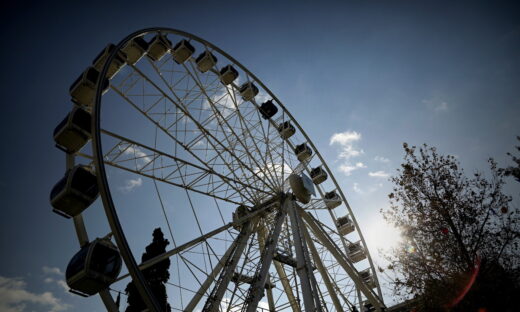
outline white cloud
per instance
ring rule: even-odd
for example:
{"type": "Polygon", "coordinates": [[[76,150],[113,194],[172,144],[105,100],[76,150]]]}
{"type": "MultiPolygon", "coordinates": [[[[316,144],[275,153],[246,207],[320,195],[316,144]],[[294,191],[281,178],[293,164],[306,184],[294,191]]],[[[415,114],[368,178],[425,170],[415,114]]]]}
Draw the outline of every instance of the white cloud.
{"type": "Polygon", "coordinates": [[[152,161],[151,157],[147,156],[147,154],[137,147],[131,146],[127,147],[129,148],[124,149],[124,154],[129,155],[130,155],[143,162],[143,165],[148,163],[152,161]]]}
{"type": "MultiPolygon", "coordinates": [[[[50,284],[54,283],[61,287],[66,293],[70,294],[68,285],[66,283],[62,278],[46,277],[44,280],[45,283],[50,284]]],[[[42,267],[42,270],[45,275],[53,275],[64,276],[64,274],[60,269],[56,267],[51,267],[46,266],[42,267]]]]}
{"type": "Polygon", "coordinates": [[[359,186],[360,185],[356,182],[355,181],[353,188],[354,191],[359,194],[363,194],[364,193],[359,186]]]}
{"type": "Polygon", "coordinates": [[[350,144],[353,142],[359,141],[361,138],[361,134],[355,131],[345,131],[347,132],[337,133],[333,134],[331,138],[330,139],[330,143],[328,144],[332,145],[336,143],[342,145],[342,146],[350,144]]]}
{"type": "Polygon", "coordinates": [[[383,184],[380,183],[374,184],[370,186],[361,188],[359,184],[356,181],[353,186],[353,188],[354,192],[360,195],[365,195],[365,196],[373,193],[377,191],[382,187],[383,187],[383,184]]]}
{"type": "Polygon", "coordinates": [[[50,274],[63,275],[63,273],[59,268],[55,267],[42,266],[42,270],[44,273],[45,274],[50,274]]]}
{"type": "MultiPolygon", "coordinates": [[[[234,89],[230,86],[225,86],[227,87],[215,93],[214,95],[210,96],[210,101],[207,98],[203,101],[202,108],[206,110],[212,110],[211,107],[210,102],[214,104],[215,108],[219,111],[223,118],[227,117],[236,109],[236,105],[234,99],[234,89]]],[[[222,119],[216,114],[218,120],[222,119]]]]}
{"type": "Polygon", "coordinates": [[[352,172],[358,169],[365,168],[367,167],[361,162],[358,162],[353,165],[351,165],[347,163],[342,164],[339,169],[348,176],[351,175],[352,172]]]}
{"type": "Polygon", "coordinates": [[[44,282],[48,284],[54,284],[54,283],[63,289],[66,293],[70,294],[68,285],[66,283],[63,279],[56,279],[49,277],[48,277],[44,279],[44,282]]]}
{"type": "Polygon", "coordinates": [[[255,167],[253,171],[256,174],[261,178],[265,177],[266,175],[271,178],[281,178],[285,181],[292,172],[292,170],[290,166],[285,162],[284,166],[280,163],[267,162],[265,167],[255,167]],[[282,176],[283,173],[283,178],[282,176]]]}
{"type": "Polygon", "coordinates": [[[377,156],[373,159],[376,161],[384,163],[389,163],[390,161],[389,159],[382,156],[377,156]]]}
{"type": "Polygon", "coordinates": [[[356,143],[361,140],[361,133],[354,131],[344,131],[346,132],[336,133],[331,136],[329,144],[332,145],[340,145],[340,150],[338,158],[344,160],[339,169],[343,172],[348,176],[355,170],[366,167],[363,163],[359,162],[352,164],[349,160],[354,157],[357,157],[365,153],[363,150],[356,147],[356,143]]]}
{"type": "Polygon", "coordinates": [[[374,172],[369,172],[368,174],[370,177],[385,178],[389,177],[389,174],[383,171],[378,171],[374,172]]]}
{"type": "Polygon", "coordinates": [[[339,155],[339,158],[346,159],[348,159],[352,157],[356,157],[361,155],[365,152],[362,150],[356,149],[351,145],[350,144],[342,146],[342,150],[339,155]]]}
{"type": "Polygon", "coordinates": [[[7,278],[0,275],[0,311],[7,312],[23,312],[26,308],[27,304],[33,304],[45,306],[48,311],[53,312],[64,311],[71,307],[70,305],[62,303],[60,299],[56,298],[51,292],[45,292],[40,294],[36,294],[26,290],[27,285],[22,279],[16,278],[7,278]]]}
{"type": "Polygon", "coordinates": [[[66,282],[64,281],[66,280],[61,279],[59,280],[54,281],[69,294],[72,294],[69,292],[69,288],[66,282]]]}
{"type": "Polygon", "coordinates": [[[126,192],[130,192],[134,189],[141,186],[142,185],[142,181],[141,177],[136,178],[138,179],[132,179],[126,180],[126,184],[118,189],[122,190],[120,191],[126,192]]]}

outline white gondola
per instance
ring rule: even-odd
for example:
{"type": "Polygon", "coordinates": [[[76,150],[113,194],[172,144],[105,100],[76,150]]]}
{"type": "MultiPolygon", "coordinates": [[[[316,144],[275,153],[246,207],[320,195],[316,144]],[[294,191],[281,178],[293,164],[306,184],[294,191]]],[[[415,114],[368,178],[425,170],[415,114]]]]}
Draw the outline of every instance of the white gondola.
{"type": "Polygon", "coordinates": [[[250,101],[259,93],[259,89],[251,82],[246,82],[248,83],[244,83],[239,89],[239,91],[244,101],[250,101]]]}
{"type": "Polygon", "coordinates": [[[332,209],[333,209],[341,205],[342,201],[340,197],[335,191],[331,191],[331,192],[326,193],[324,197],[325,197],[325,201],[327,208],[332,209]]]}
{"type": "Polygon", "coordinates": [[[237,70],[231,65],[227,65],[220,70],[220,78],[221,82],[225,85],[228,85],[238,78],[239,74],[237,70]]]}
{"type": "MultiPolygon", "coordinates": [[[[98,71],[93,67],[88,67],[74,82],[69,89],[69,92],[72,98],[72,101],[80,105],[87,107],[91,106],[93,102],[95,94],[96,89],[96,85],[100,76],[98,71]]],[[[108,89],[109,84],[108,79],[104,78],[101,83],[101,86],[104,94],[108,89]]]]}
{"type": "MultiPolygon", "coordinates": [[[[112,79],[119,71],[122,67],[126,65],[126,60],[127,56],[123,51],[119,50],[116,54],[109,67],[107,73],[107,78],[112,79]]],[[[109,56],[117,47],[113,44],[109,44],[99,53],[92,63],[93,67],[100,73],[107,60],[109,56]]]]}
{"type": "Polygon", "coordinates": [[[278,109],[275,105],[272,100],[269,100],[265,102],[259,107],[259,110],[261,114],[263,119],[269,119],[275,115],[278,111],[278,109]]]}
{"type": "Polygon", "coordinates": [[[312,150],[307,144],[303,143],[301,144],[296,146],[294,151],[299,161],[302,162],[306,160],[311,157],[312,153],[312,150]]]}
{"type": "Polygon", "coordinates": [[[347,247],[348,252],[347,253],[348,256],[350,260],[354,263],[361,261],[365,259],[366,259],[366,254],[364,249],[362,245],[361,246],[361,241],[359,241],[355,243],[350,243],[347,247]]]}
{"type": "Polygon", "coordinates": [[[53,136],[57,147],[68,153],[75,153],[81,149],[90,139],[91,135],[91,114],[77,106],[74,106],[73,110],[65,117],[55,129],[53,136]]]}
{"type": "Polygon", "coordinates": [[[344,236],[353,232],[355,229],[354,223],[350,219],[348,216],[344,216],[337,219],[336,223],[340,234],[344,236]]]}
{"type": "Polygon", "coordinates": [[[188,60],[195,51],[195,48],[191,45],[189,41],[183,39],[174,46],[171,53],[176,63],[181,64],[188,60]]]}
{"type": "Polygon", "coordinates": [[[295,134],[296,130],[294,126],[288,121],[286,121],[284,122],[278,126],[278,132],[279,132],[281,137],[285,140],[289,138],[293,135],[295,134]]]}
{"type": "Polygon", "coordinates": [[[206,50],[197,57],[196,60],[197,68],[203,73],[207,72],[209,70],[215,66],[217,62],[217,58],[210,52],[206,50]]]}
{"type": "MultiPolygon", "coordinates": [[[[247,275],[235,272],[234,273],[231,279],[234,283],[241,284],[239,283],[252,284],[255,280],[255,278],[251,276],[247,276],[247,275]]],[[[270,289],[275,288],[275,284],[270,281],[266,281],[265,288],[266,289],[270,289]]]]}
{"type": "Polygon", "coordinates": [[[328,177],[328,176],[325,170],[320,166],[320,167],[313,168],[310,172],[311,180],[312,178],[313,183],[317,185],[325,181],[328,177]]]}
{"type": "Polygon", "coordinates": [[[169,51],[170,51],[172,44],[170,40],[161,34],[159,34],[154,37],[153,37],[149,43],[147,54],[148,57],[154,61],[158,61],[161,60],[164,55],[169,51]]]}
{"type": "Polygon", "coordinates": [[[110,286],[117,278],[121,270],[122,262],[118,249],[109,241],[105,239],[97,239],[82,247],[79,252],[75,254],[67,266],[66,275],[66,281],[72,292],[79,295],[88,296],[96,294],[110,286]]]}
{"type": "Polygon", "coordinates": [[[298,201],[304,204],[309,203],[312,195],[316,196],[314,186],[311,179],[303,173],[299,174],[294,174],[294,173],[289,176],[289,182],[294,195],[298,201]]]}
{"type": "Polygon", "coordinates": [[[50,195],[50,200],[53,207],[53,211],[67,218],[74,217],[78,215],[87,208],[95,201],[99,194],[97,178],[87,166],[78,165],[67,171],[65,175],[53,188],[50,195]]]}
{"type": "Polygon", "coordinates": [[[371,272],[370,268],[368,268],[364,270],[359,272],[359,274],[361,278],[369,288],[375,288],[376,286],[374,279],[371,272]]]}
{"type": "Polygon", "coordinates": [[[133,65],[143,57],[146,53],[148,49],[148,44],[145,39],[141,36],[140,36],[133,39],[126,44],[122,49],[122,50],[126,55],[126,62],[131,65],[133,65]]]}

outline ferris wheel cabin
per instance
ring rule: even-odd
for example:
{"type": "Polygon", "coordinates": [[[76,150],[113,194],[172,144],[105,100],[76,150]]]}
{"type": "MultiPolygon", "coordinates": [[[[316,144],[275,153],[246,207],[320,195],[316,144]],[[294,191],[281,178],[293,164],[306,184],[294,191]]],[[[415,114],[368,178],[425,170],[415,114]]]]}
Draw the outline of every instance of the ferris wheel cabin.
{"type": "Polygon", "coordinates": [[[272,100],[269,100],[265,102],[260,106],[259,110],[261,114],[263,119],[269,119],[275,115],[278,111],[278,109],[275,105],[272,100]]]}
{"type": "Polygon", "coordinates": [[[317,185],[323,183],[328,177],[328,176],[325,170],[320,166],[320,167],[313,168],[310,172],[311,180],[312,178],[313,183],[317,185]]]}
{"type": "Polygon", "coordinates": [[[366,254],[364,249],[362,245],[361,246],[361,241],[359,241],[355,243],[350,243],[347,247],[347,254],[350,260],[354,263],[361,261],[365,259],[366,259],[366,254]]]}
{"type": "Polygon", "coordinates": [[[368,287],[373,289],[374,287],[375,289],[376,285],[373,277],[370,268],[368,268],[364,270],[359,272],[359,274],[362,280],[366,283],[368,287]]]}
{"type": "Polygon", "coordinates": [[[196,60],[197,68],[203,73],[207,72],[209,70],[215,66],[217,62],[217,58],[210,52],[206,50],[197,57],[196,60]]]}
{"type": "Polygon", "coordinates": [[[220,78],[221,82],[225,85],[228,85],[238,78],[239,74],[237,70],[231,65],[227,65],[220,70],[220,78]]]}
{"type": "Polygon", "coordinates": [[[340,234],[344,236],[348,234],[353,232],[355,229],[355,227],[352,221],[348,216],[342,216],[344,217],[340,217],[336,220],[336,224],[338,228],[340,234]]]}
{"type": "Polygon", "coordinates": [[[141,35],[129,41],[122,49],[126,56],[126,62],[131,65],[133,65],[138,61],[145,55],[147,51],[149,46],[145,39],[141,35]]]}
{"type": "MultiPolygon", "coordinates": [[[[90,107],[93,102],[96,90],[96,85],[100,76],[100,72],[93,67],[88,67],[74,82],[69,89],[69,92],[72,98],[72,101],[78,104],[86,107],[90,107]]],[[[104,78],[101,82],[101,85],[104,93],[108,90],[109,84],[108,79],[104,78]]]]}
{"type": "Polygon", "coordinates": [[[54,212],[67,218],[74,217],[78,215],[94,202],[99,194],[97,179],[88,167],[82,165],[78,165],[67,171],[65,175],[53,188],[50,195],[51,204],[54,212]]]}
{"type": "Polygon", "coordinates": [[[116,247],[109,241],[105,239],[97,239],[81,247],[79,252],[75,254],[69,263],[66,270],[66,279],[67,285],[71,288],[71,292],[84,296],[88,296],[93,295],[105,289],[115,281],[120,272],[122,265],[122,260],[116,247]]]}
{"type": "Polygon", "coordinates": [[[299,174],[294,174],[294,173],[289,176],[289,182],[294,195],[299,202],[305,204],[310,203],[311,195],[315,195],[315,190],[312,181],[308,176],[303,173],[299,174]]]}
{"type": "Polygon", "coordinates": [[[293,135],[295,134],[296,130],[294,126],[288,121],[286,121],[284,122],[278,126],[278,132],[279,132],[281,137],[285,140],[289,138],[293,135]]]}
{"type": "Polygon", "coordinates": [[[91,135],[91,114],[77,106],[75,106],[71,112],[65,117],[55,129],[53,136],[56,143],[56,146],[67,153],[75,153],[81,149],[90,139],[91,135]]]}
{"type": "MultiPolygon", "coordinates": [[[[107,73],[107,78],[112,79],[119,71],[122,67],[126,65],[126,60],[127,56],[123,51],[119,50],[109,66],[107,73]]],[[[111,53],[117,48],[114,44],[108,44],[98,55],[92,63],[93,67],[100,73],[102,69],[111,53]]]]}
{"type": "Polygon", "coordinates": [[[172,53],[173,58],[177,64],[181,64],[188,60],[195,51],[195,48],[192,46],[188,40],[183,39],[174,46],[171,53],[172,53]]]}
{"type": "Polygon", "coordinates": [[[303,143],[301,144],[296,146],[294,151],[299,161],[302,162],[306,160],[311,157],[312,153],[312,150],[307,144],[303,143]]]}
{"type": "Polygon", "coordinates": [[[332,192],[327,192],[324,197],[325,197],[325,201],[327,208],[332,209],[333,209],[341,205],[342,201],[340,197],[336,192],[337,191],[330,191],[332,192]]]}
{"type": "Polygon", "coordinates": [[[244,83],[239,89],[239,91],[244,101],[250,101],[259,93],[259,89],[251,82],[246,82],[248,83],[244,83]]]}
{"type": "Polygon", "coordinates": [[[169,51],[170,51],[172,45],[171,41],[161,34],[157,34],[159,35],[154,36],[149,43],[147,54],[147,55],[150,59],[154,61],[158,61],[161,60],[164,55],[169,51]]]}

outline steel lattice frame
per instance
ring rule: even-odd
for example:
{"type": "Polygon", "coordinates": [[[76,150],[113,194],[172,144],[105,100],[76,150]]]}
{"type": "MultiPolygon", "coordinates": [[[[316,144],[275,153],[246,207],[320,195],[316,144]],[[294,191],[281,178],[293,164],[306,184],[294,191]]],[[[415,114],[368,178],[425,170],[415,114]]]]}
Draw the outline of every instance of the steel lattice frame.
{"type": "MultiPolygon", "coordinates": [[[[114,238],[128,271],[118,281],[132,278],[150,311],[159,311],[159,306],[140,271],[165,258],[174,258],[172,270],[177,270],[178,283],[169,283],[179,300],[172,303],[172,310],[237,311],[269,310],[274,311],[346,311],[354,308],[361,309],[365,299],[379,309],[384,307],[375,269],[362,234],[346,198],[329,168],[311,140],[281,102],[263,83],[236,60],[209,42],[188,33],[168,28],[149,28],[132,33],[120,42],[110,55],[101,72],[104,78],[117,51],[138,36],[151,37],[159,33],[172,39],[174,44],[181,39],[188,39],[196,48],[196,53],[206,50],[217,55],[218,64],[205,73],[198,72],[193,56],[184,64],[177,64],[169,52],[158,62],[145,57],[133,65],[128,65],[110,81],[110,90],[105,96],[98,85],[92,111],[92,148],[67,157],[67,167],[71,169],[77,156],[91,164],[95,169],[105,212],[114,238]],[[184,190],[192,210],[200,236],[177,242],[171,233],[174,248],[159,256],[138,266],[123,230],[110,188],[107,168],[131,174],[152,182],[165,217],[162,187],[184,190]],[[294,202],[286,178],[292,172],[309,174],[310,169],[321,165],[330,178],[316,187],[318,195],[305,205],[294,202]],[[144,127],[151,127],[150,135],[134,132],[133,137],[111,129],[104,123],[107,106],[115,106],[114,101],[140,116],[144,127]],[[355,232],[348,237],[357,236],[366,252],[367,260],[355,265],[347,255],[346,248],[351,241],[339,234],[335,219],[345,214],[354,222],[355,232]],[[210,229],[201,227],[193,196],[203,196],[215,202],[213,213],[222,219],[222,226],[210,229]],[[232,64],[240,73],[238,81],[226,86],[219,81],[219,68],[232,64]],[[257,109],[265,99],[272,99],[280,111],[272,119],[264,120],[257,109]],[[250,101],[243,100],[237,88],[244,82],[253,82],[261,92],[250,101]],[[233,207],[245,205],[255,212],[231,221],[231,212],[222,213],[220,205],[233,207]],[[306,142],[313,151],[311,158],[300,163],[294,154],[294,146],[306,142]],[[341,196],[342,205],[334,209],[326,208],[324,194],[333,189],[341,196]],[[281,138],[276,127],[286,120],[297,128],[296,134],[287,140],[281,138]],[[360,265],[370,270],[374,279],[375,291],[359,277],[360,265]],[[292,266],[277,259],[280,254],[289,255],[297,264],[292,266]],[[263,308],[257,306],[265,292],[268,302],[262,301],[263,308]],[[190,286],[180,280],[182,276],[190,277],[190,286]]],[[[73,219],[81,245],[89,241],[81,214],[73,219]]],[[[109,312],[118,309],[108,290],[99,293],[109,312]]]]}

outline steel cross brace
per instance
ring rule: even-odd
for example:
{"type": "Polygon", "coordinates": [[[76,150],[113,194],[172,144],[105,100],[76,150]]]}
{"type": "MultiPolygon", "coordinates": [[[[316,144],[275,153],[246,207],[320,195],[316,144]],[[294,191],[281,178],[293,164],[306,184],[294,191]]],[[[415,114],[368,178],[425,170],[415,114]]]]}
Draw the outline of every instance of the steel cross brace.
{"type": "Polygon", "coordinates": [[[211,294],[207,300],[205,305],[202,311],[207,312],[218,312],[219,310],[220,304],[235,271],[235,269],[246,246],[248,241],[251,234],[251,222],[248,221],[242,225],[241,231],[237,239],[237,244],[234,251],[232,256],[226,263],[223,269],[219,278],[216,282],[213,290],[211,294]]]}
{"type": "Polygon", "coordinates": [[[383,301],[364,283],[356,269],[341,251],[341,250],[321,227],[311,214],[301,209],[298,209],[301,216],[310,228],[314,235],[320,242],[334,257],[338,263],[345,270],[361,292],[378,311],[382,311],[385,307],[383,301]]]}
{"type": "Polygon", "coordinates": [[[233,252],[236,248],[238,244],[239,237],[237,236],[220,260],[216,265],[211,273],[207,277],[205,281],[200,288],[195,294],[190,301],[184,310],[184,311],[189,312],[193,311],[199,302],[216,278],[233,252]]]}
{"type": "Polygon", "coordinates": [[[256,312],[257,307],[260,300],[263,297],[265,285],[273,258],[274,253],[282,227],[283,222],[287,213],[285,207],[285,201],[290,200],[291,199],[282,199],[284,202],[280,207],[276,215],[274,225],[269,234],[266,240],[264,249],[261,255],[259,265],[256,271],[255,278],[248,291],[247,296],[241,311],[244,312],[256,312]]]}
{"type": "Polygon", "coordinates": [[[292,200],[286,202],[288,213],[290,218],[296,255],[297,265],[296,270],[299,277],[302,290],[302,295],[305,307],[305,311],[314,312],[322,312],[321,300],[320,302],[318,287],[314,278],[312,266],[304,235],[303,229],[304,225],[299,214],[296,210],[297,204],[292,200]]]}

